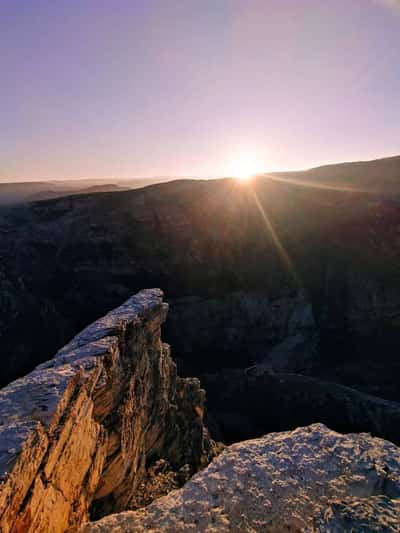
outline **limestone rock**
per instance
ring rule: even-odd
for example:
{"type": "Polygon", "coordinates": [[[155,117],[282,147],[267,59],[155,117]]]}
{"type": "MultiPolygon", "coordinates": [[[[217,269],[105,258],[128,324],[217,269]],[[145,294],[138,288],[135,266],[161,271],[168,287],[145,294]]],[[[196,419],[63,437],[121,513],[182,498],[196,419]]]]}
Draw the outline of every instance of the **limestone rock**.
{"type": "Polygon", "coordinates": [[[79,526],[90,515],[101,516],[107,512],[125,510],[146,473],[146,467],[162,457],[177,471],[185,467],[191,474],[207,463],[214,453],[213,444],[203,426],[204,393],[197,379],[180,379],[176,373],[176,367],[169,354],[169,347],[160,340],[160,327],[167,314],[167,304],[162,302],[162,292],[158,289],[142,291],[80,333],[51,360],[41,365],[25,377],[12,383],[0,391],[0,529],[2,533],[14,532],[55,533],[79,526]]]}
{"type": "Polygon", "coordinates": [[[387,530],[376,529],[363,531],[398,531],[396,524],[400,522],[400,511],[397,500],[400,496],[400,449],[391,443],[365,434],[353,434],[343,435],[332,431],[321,424],[314,424],[291,432],[273,433],[257,439],[236,444],[228,448],[205,469],[192,478],[182,489],[174,491],[141,510],[112,515],[81,528],[80,533],[138,533],[150,531],[154,533],[203,532],[214,533],[295,532],[334,532],[327,524],[324,529],[319,529],[320,518],[326,512],[328,521],[336,501],[352,498],[353,504],[364,510],[359,512],[359,517],[368,508],[380,508],[375,523],[386,524],[387,530]]]}
{"type": "Polygon", "coordinates": [[[332,502],[331,506],[325,511],[323,519],[317,523],[316,527],[320,533],[387,533],[396,533],[400,532],[400,501],[383,496],[373,496],[365,498],[349,498],[332,502]]]}

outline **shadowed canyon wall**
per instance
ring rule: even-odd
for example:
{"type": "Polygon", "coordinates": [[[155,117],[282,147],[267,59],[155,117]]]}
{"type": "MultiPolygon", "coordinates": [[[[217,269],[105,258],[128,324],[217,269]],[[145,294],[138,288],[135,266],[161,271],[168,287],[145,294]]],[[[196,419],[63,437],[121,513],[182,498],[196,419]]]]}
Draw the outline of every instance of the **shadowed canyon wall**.
{"type": "Polygon", "coordinates": [[[243,368],[262,362],[281,372],[300,372],[337,382],[392,400],[399,400],[400,298],[400,272],[398,268],[400,253],[400,193],[393,175],[395,164],[400,178],[400,162],[390,161],[390,178],[387,187],[383,168],[378,190],[359,192],[360,178],[354,191],[339,188],[347,181],[342,179],[337,190],[301,186],[260,178],[246,188],[230,179],[204,181],[182,180],[134,191],[88,195],[36,203],[0,212],[0,341],[3,353],[1,381],[3,385],[47,359],[85,325],[143,287],[162,286],[172,306],[164,333],[182,370],[189,375],[226,368],[243,368]],[[292,262],[291,269],[279,252],[271,228],[292,262]]]}

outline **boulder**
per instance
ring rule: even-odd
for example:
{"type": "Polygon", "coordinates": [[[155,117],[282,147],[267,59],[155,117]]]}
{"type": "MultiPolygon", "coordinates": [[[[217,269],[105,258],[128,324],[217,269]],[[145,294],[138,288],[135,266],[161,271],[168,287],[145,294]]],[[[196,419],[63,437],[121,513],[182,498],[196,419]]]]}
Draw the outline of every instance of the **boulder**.
{"type": "MultiPolygon", "coordinates": [[[[182,489],[176,490],[138,511],[111,515],[96,523],[88,524],[81,529],[79,533],[139,533],[143,532],[162,533],[194,532],[220,533],[289,532],[351,531],[347,529],[330,529],[325,520],[325,529],[321,529],[321,516],[327,513],[326,520],[342,520],[330,516],[338,500],[352,498],[353,506],[357,504],[359,516],[368,509],[379,508],[379,513],[375,518],[375,523],[388,525],[386,531],[399,531],[400,513],[398,502],[400,495],[400,449],[388,441],[372,437],[368,434],[340,434],[332,431],[322,424],[314,424],[291,432],[273,433],[260,438],[232,445],[219,455],[210,465],[187,482],[182,489]]],[[[379,529],[355,529],[352,531],[382,531],[379,529]]],[[[372,524],[374,517],[368,517],[372,524]]]]}

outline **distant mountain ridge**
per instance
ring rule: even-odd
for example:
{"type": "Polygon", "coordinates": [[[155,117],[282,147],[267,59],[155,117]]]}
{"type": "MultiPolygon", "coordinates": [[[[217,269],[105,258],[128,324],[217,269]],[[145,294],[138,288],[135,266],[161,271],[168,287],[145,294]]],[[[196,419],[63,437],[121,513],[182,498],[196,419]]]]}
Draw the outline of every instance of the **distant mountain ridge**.
{"type": "MultiPolygon", "coordinates": [[[[343,185],[356,188],[364,188],[366,192],[373,192],[400,193],[400,155],[368,161],[336,163],[298,171],[271,172],[259,175],[294,181],[322,182],[326,185],[338,186],[343,185]]],[[[176,180],[189,179],[203,179],[169,176],[154,176],[156,177],[124,179],[117,178],[99,179],[50,180],[0,183],[0,206],[39,201],[71,195],[90,194],[101,192],[123,191],[176,180]]],[[[215,177],[206,179],[219,179],[215,177]]]]}
{"type": "Polygon", "coordinates": [[[107,192],[122,191],[139,188],[153,184],[169,181],[174,178],[168,177],[156,177],[152,178],[138,178],[125,180],[117,179],[88,179],[66,180],[37,181],[15,182],[0,183],[0,206],[15,205],[29,202],[46,200],[66,196],[84,194],[90,194],[102,192],[107,192]]]}

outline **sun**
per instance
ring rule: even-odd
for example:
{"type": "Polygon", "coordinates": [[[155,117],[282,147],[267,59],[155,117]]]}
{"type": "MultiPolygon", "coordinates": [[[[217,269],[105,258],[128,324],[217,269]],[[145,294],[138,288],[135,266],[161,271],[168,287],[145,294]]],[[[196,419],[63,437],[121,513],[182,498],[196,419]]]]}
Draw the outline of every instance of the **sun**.
{"type": "Polygon", "coordinates": [[[227,167],[227,171],[226,174],[237,179],[241,182],[245,183],[249,181],[255,175],[263,172],[265,168],[264,161],[263,163],[262,159],[254,154],[248,153],[239,154],[233,158],[227,167]]]}

